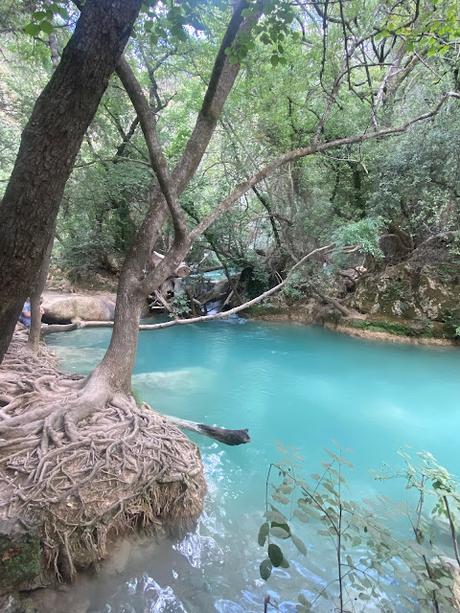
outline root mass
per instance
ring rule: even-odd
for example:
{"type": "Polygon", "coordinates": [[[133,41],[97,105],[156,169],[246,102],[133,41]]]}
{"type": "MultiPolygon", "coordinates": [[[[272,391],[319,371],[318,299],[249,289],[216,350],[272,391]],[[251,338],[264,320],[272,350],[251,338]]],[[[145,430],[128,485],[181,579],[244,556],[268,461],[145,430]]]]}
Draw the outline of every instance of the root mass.
{"type": "Polygon", "coordinates": [[[38,357],[27,350],[25,333],[18,332],[0,368],[0,519],[14,520],[27,529],[39,530],[47,568],[59,578],[70,578],[79,570],[106,556],[108,543],[118,535],[139,529],[178,534],[189,528],[200,514],[205,487],[199,450],[180,430],[146,405],[138,406],[133,397],[118,392],[113,394],[97,381],[59,372],[46,348],[41,347],[38,357]]]}

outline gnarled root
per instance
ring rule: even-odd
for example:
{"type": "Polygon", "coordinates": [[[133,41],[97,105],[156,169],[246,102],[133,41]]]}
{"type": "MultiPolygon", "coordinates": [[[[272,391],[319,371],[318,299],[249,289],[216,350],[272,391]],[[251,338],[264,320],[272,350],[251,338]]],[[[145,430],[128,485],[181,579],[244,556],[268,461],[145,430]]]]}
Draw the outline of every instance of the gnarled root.
{"type": "Polygon", "coordinates": [[[122,394],[111,395],[102,385],[98,392],[92,384],[90,390],[82,378],[61,373],[55,368],[51,356],[43,349],[38,357],[27,354],[23,338],[17,335],[0,369],[0,519],[14,519],[26,526],[35,526],[40,532],[48,564],[57,576],[71,577],[79,567],[85,567],[106,555],[107,543],[118,534],[139,528],[179,532],[190,527],[201,511],[205,487],[199,451],[177,428],[156,412],[137,405],[132,397],[122,394]]]}

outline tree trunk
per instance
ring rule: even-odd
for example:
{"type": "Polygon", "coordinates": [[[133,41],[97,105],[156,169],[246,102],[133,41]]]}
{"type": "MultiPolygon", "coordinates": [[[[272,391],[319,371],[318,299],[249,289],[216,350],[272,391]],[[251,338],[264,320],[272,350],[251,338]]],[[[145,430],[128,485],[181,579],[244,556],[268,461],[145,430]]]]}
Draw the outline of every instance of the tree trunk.
{"type": "MultiPolygon", "coordinates": [[[[213,134],[225,103],[240,69],[240,64],[230,61],[227,50],[232,46],[239,32],[249,32],[259,18],[262,10],[260,6],[245,19],[244,13],[248,6],[246,0],[240,0],[234,10],[216,58],[206,93],[191,136],[186,145],[181,159],[168,178],[169,170],[161,166],[165,163],[157,137],[149,105],[127,62],[122,60],[117,68],[117,72],[134,106],[147,143],[151,163],[156,172],[159,185],[154,186],[149,196],[150,206],[126,259],[119,282],[113,332],[109,347],[102,361],[90,377],[90,381],[98,381],[104,385],[108,382],[116,388],[126,392],[130,390],[131,371],[134,364],[139,322],[143,305],[148,294],[160,288],[161,284],[172,275],[185,256],[191,244],[189,240],[177,240],[164,259],[157,266],[152,260],[152,253],[168,214],[174,207],[176,199],[186,188],[197,169],[213,134]]],[[[178,213],[172,215],[174,224],[178,213]]]]}
{"type": "Polygon", "coordinates": [[[103,359],[90,376],[90,381],[102,381],[114,391],[131,392],[131,375],[136,355],[139,322],[146,302],[146,296],[141,285],[129,268],[125,267],[120,277],[114,319],[114,325],[110,343],[103,359]]]}
{"type": "Polygon", "coordinates": [[[0,363],[5,354],[24,301],[33,286],[49,243],[65,185],[71,172],[84,135],[95,114],[104,91],[127,42],[140,7],[142,0],[88,0],[84,5],[74,33],[63,52],[61,60],[49,82],[36,102],[30,118],[23,132],[17,159],[0,208],[0,363]]]}
{"type": "Polygon", "coordinates": [[[29,332],[28,344],[30,348],[34,353],[38,352],[41,328],[41,312],[40,304],[41,296],[45,287],[48,274],[52,250],[54,242],[54,237],[52,237],[48,245],[41,267],[39,271],[34,289],[30,296],[31,306],[31,326],[29,332]]]}

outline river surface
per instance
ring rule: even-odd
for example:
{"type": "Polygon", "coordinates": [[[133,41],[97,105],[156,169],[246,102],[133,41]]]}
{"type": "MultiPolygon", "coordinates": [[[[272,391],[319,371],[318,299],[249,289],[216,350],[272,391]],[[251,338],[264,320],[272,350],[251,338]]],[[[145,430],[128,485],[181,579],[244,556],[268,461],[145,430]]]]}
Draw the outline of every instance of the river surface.
{"type": "MultiPolygon", "coordinates": [[[[371,474],[385,463],[398,467],[397,450],[409,448],[413,452],[428,450],[455,475],[460,473],[459,439],[460,427],[460,351],[449,348],[427,348],[395,344],[381,344],[346,337],[325,330],[286,324],[257,323],[235,320],[141,332],[133,385],[137,393],[159,411],[191,420],[233,428],[249,428],[252,443],[237,447],[226,447],[203,437],[194,437],[201,449],[209,486],[205,510],[197,529],[180,542],[140,547],[131,553],[126,566],[89,582],[84,588],[93,612],[154,613],[263,613],[263,596],[269,593],[282,613],[294,613],[298,589],[316,594],[331,577],[331,559],[322,549],[321,541],[302,523],[297,529],[309,549],[306,557],[287,547],[291,562],[289,570],[278,569],[266,584],[259,577],[259,565],[265,553],[257,544],[257,531],[263,520],[266,472],[271,462],[302,460],[307,474],[318,471],[325,456],[325,449],[340,446],[354,465],[347,478],[352,499],[385,495],[401,501],[404,497],[404,485],[396,480],[380,483],[371,474]]],[[[83,330],[50,336],[47,340],[60,357],[63,368],[87,374],[103,355],[111,334],[108,329],[83,330]]],[[[314,610],[333,611],[331,603],[314,610]]]]}

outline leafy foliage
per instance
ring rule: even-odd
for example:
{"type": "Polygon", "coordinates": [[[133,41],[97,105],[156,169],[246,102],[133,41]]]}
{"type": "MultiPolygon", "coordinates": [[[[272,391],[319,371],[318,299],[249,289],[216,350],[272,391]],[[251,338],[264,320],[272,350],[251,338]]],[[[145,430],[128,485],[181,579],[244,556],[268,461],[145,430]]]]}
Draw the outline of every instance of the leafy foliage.
{"type": "Polygon", "coordinates": [[[362,253],[371,255],[378,258],[382,256],[382,252],[379,245],[379,239],[384,225],[382,219],[369,217],[364,219],[344,225],[334,233],[334,241],[338,246],[357,245],[362,253]]]}
{"type": "MultiPolygon", "coordinates": [[[[398,123],[432,108],[443,92],[458,88],[458,24],[454,0],[437,0],[429,5],[405,0],[396,8],[380,3],[331,3],[321,0],[310,8],[282,0],[260,3],[250,0],[243,16],[250,17],[261,8],[264,14],[250,34],[242,31],[226,54],[243,66],[202,164],[180,201],[192,226],[211,211],[237,183],[286,151],[318,141],[367,132],[370,128],[398,123]]],[[[190,263],[198,262],[205,250],[212,250],[220,263],[254,271],[247,290],[250,298],[271,286],[299,258],[314,247],[334,241],[340,244],[360,243],[362,254],[371,259],[380,259],[379,236],[396,227],[409,234],[415,246],[434,235],[458,227],[460,215],[458,104],[451,102],[433,120],[413,127],[408,133],[397,138],[341,148],[283,166],[242,197],[195,245],[190,263]]],[[[99,267],[114,253],[124,257],[148,204],[147,197],[152,179],[146,148],[132,107],[114,78],[82,147],[57,228],[62,241],[54,254],[69,266],[91,271],[96,255],[99,267]],[[89,226],[98,249],[76,249],[80,240],[89,226]]],[[[126,55],[156,112],[158,135],[171,167],[180,160],[196,119],[231,8],[228,2],[205,3],[201,0],[159,1],[145,1],[126,55]]],[[[79,12],[70,1],[31,2],[7,3],[0,11],[5,43],[0,67],[3,83],[0,100],[2,141],[0,152],[0,187],[6,184],[24,125],[34,101],[52,71],[50,35],[61,53],[75,25],[79,12]]],[[[331,278],[305,269],[304,275],[293,279],[283,292],[290,301],[302,299],[310,290],[306,278],[328,290],[331,278]]],[[[159,249],[169,247],[172,232],[168,225],[159,249]]],[[[353,257],[334,260],[335,266],[355,266],[353,257]]]]}
{"type": "Polygon", "coordinates": [[[388,588],[388,577],[397,576],[403,584],[402,591],[413,607],[421,607],[426,610],[435,605],[440,610],[451,610],[454,597],[452,573],[443,561],[443,551],[435,546],[434,519],[445,518],[450,526],[452,550],[460,567],[457,549],[455,522],[460,509],[460,497],[457,484],[451,475],[428,453],[418,454],[419,462],[415,464],[407,454],[401,454],[405,467],[396,473],[389,471],[378,479],[401,477],[405,481],[406,489],[414,489],[418,494],[409,523],[415,538],[411,541],[402,539],[392,519],[382,516],[382,503],[359,503],[350,499],[343,494],[348,489],[345,472],[353,467],[340,451],[328,451],[329,460],[323,464],[321,473],[313,474],[308,479],[298,475],[291,466],[271,465],[267,475],[265,520],[259,531],[258,544],[267,549],[267,558],[260,564],[260,575],[266,582],[276,567],[289,564],[284,550],[286,542],[291,541],[301,555],[309,555],[307,547],[297,534],[309,528],[316,531],[324,540],[324,548],[332,547],[336,561],[336,576],[311,598],[306,598],[306,592],[299,593],[297,610],[303,612],[315,610],[329,599],[335,609],[342,612],[350,610],[356,600],[363,604],[378,604],[378,610],[390,612],[401,610],[388,588]],[[424,507],[431,505],[430,516],[424,507]]]}

